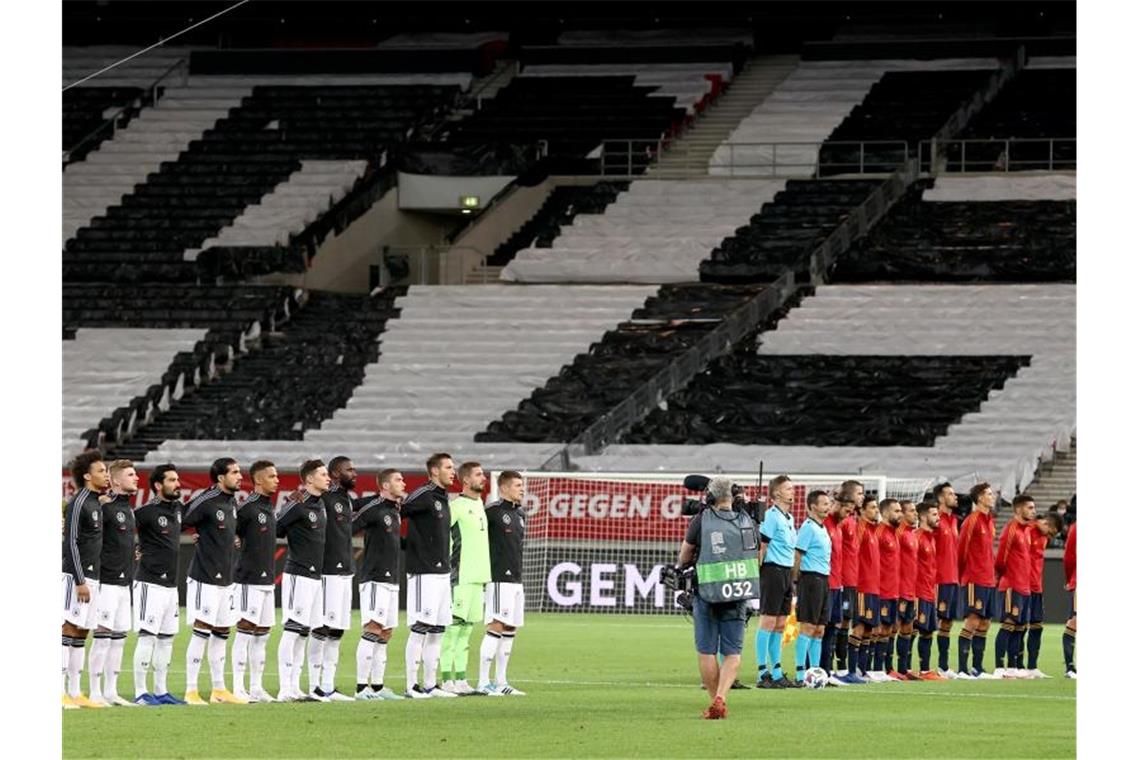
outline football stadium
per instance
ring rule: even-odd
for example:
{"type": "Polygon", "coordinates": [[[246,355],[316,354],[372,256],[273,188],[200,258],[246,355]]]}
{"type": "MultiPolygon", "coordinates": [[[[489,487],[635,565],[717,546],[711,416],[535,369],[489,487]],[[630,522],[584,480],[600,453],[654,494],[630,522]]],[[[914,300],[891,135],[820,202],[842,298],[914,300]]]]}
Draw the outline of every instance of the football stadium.
{"type": "Polygon", "coordinates": [[[906,3],[812,2],[515,3],[64,0],[62,10],[62,429],[61,454],[62,754],[67,757],[744,757],[1075,756],[1077,703],[1076,298],[1077,43],[1075,2],[906,3]]]}

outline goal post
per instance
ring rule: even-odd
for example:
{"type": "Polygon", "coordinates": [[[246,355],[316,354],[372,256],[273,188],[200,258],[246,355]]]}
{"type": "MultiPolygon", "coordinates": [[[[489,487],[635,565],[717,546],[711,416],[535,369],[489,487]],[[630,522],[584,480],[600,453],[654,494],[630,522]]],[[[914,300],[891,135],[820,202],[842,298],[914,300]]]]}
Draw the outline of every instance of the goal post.
{"type": "MultiPolygon", "coordinates": [[[[685,500],[701,496],[683,487],[684,474],[524,471],[526,530],[523,561],[527,609],[537,611],[669,614],[682,612],[660,580],[663,566],[674,564],[689,518],[680,513],[685,500]]],[[[795,487],[793,514],[797,528],[806,517],[806,495],[816,489],[834,492],[845,479],[863,482],[867,495],[920,501],[934,481],[877,475],[827,474],[798,475],[789,473],[795,487]]],[[[758,498],[757,473],[717,473],[744,487],[749,501],[758,498]]],[[[497,473],[492,473],[490,497],[497,498],[497,473]]],[[[767,497],[767,483],[759,486],[759,498],[767,497]]]]}

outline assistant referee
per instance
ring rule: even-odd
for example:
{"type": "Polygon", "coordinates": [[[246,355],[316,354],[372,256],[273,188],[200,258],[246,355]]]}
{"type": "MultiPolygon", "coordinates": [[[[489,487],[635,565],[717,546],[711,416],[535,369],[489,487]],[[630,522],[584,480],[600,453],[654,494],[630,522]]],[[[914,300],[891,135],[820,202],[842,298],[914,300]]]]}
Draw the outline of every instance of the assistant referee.
{"type": "Polygon", "coordinates": [[[795,683],[788,680],[782,671],[781,656],[783,632],[787,618],[791,611],[792,591],[792,569],[796,535],[793,517],[791,513],[794,497],[794,486],[788,475],[780,475],[769,481],[768,494],[772,504],[765,513],[760,529],[760,621],[756,639],[758,670],[757,688],[795,688],[795,683]]]}
{"type": "Polygon", "coordinates": [[[796,615],[800,626],[800,633],[795,643],[796,665],[795,686],[802,687],[807,668],[821,666],[822,639],[829,617],[829,579],[831,560],[831,538],[823,523],[832,508],[831,499],[823,490],[811,491],[807,498],[808,518],[800,527],[796,544],[796,554],[792,573],[797,591],[796,615]]]}

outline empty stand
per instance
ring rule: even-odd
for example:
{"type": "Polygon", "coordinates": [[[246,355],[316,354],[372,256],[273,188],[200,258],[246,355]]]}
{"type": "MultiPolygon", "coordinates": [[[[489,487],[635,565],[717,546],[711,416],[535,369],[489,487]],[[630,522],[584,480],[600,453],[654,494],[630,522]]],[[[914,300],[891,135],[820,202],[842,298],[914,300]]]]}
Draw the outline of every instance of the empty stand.
{"type": "Polygon", "coordinates": [[[756,286],[686,285],[664,285],[625,321],[608,331],[585,352],[579,354],[544,385],[476,436],[476,441],[568,442],[623,400],[677,356],[692,347],[720,323],[723,317],[756,295],[763,288],[756,286]]]}
{"type": "Polygon", "coordinates": [[[783,180],[704,180],[698,181],[638,180],[600,215],[579,215],[548,248],[533,247],[522,250],[503,271],[503,279],[525,282],[690,282],[697,279],[698,268],[709,252],[784,188],[783,180]]]}
{"type": "Polygon", "coordinates": [[[907,195],[892,208],[886,217],[837,261],[831,280],[835,282],[898,280],[949,282],[958,281],[1076,281],[1076,200],[929,201],[922,198],[933,181],[921,180],[909,189],[907,195]]]}
{"type": "Polygon", "coordinates": [[[578,214],[600,214],[624,191],[629,189],[629,182],[612,182],[608,181],[590,185],[564,185],[555,187],[539,209],[523,226],[497,247],[486,263],[492,266],[504,266],[512,261],[519,250],[527,247],[548,248],[561,233],[561,228],[570,224],[578,214]]]}
{"type": "Polygon", "coordinates": [[[377,359],[377,337],[396,313],[391,304],[399,291],[394,289],[378,297],[310,291],[305,302],[277,332],[261,334],[259,348],[237,358],[226,373],[177,400],[133,436],[128,443],[117,448],[115,454],[141,460],[147,452],[172,439],[197,439],[220,440],[251,437],[278,440],[298,439],[343,406],[363,377],[365,365],[377,359]]]}
{"type": "Polygon", "coordinates": [[[942,174],[938,176],[933,186],[925,189],[922,196],[923,201],[996,201],[1019,200],[1036,201],[1041,200],[1076,201],[1076,175],[1071,173],[1052,174],[1042,173],[1007,173],[990,175],[964,175],[942,174]]]}
{"type": "Polygon", "coordinates": [[[522,76],[531,77],[633,76],[635,85],[639,87],[652,87],[654,96],[674,98],[675,103],[689,114],[702,110],[733,77],[733,67],[731,63],[710,63],[641,63],[574,65],[543,64],[526,66],[522,76]]]}
{"type": "Polygon", "coordinates": [[[62,149],[69,152],[66,161],[80,161],[114,132],[107,120],[121,109],[128,109],[122,116],[120,127],[141,107],[143,91],[139,88],[125,87],[76,87],[64,91],[62,96],[63,122],[63,136],[62,149]]]}
{"type": "Polygon", "coordinates": [[[718,245],[700,265],[701,280],[715,282],[771,282],[789,269],[799,274],[806,273],[811,254],[846,217],[860,203],[879,185],[879,181],[853,180],[789,180],[785,187],[751,217],[748,223],[718,245]]]}

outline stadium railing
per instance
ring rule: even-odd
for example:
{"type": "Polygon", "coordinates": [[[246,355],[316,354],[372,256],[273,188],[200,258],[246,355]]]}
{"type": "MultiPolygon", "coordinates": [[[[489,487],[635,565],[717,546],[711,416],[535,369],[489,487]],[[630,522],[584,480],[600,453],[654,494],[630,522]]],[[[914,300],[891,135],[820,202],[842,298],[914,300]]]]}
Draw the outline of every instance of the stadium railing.
{"type": "Polygon", "coordinates": [[[935,173],[1006,172],[1029,170],[1062,171],[1075,171],[1077,164],[1077,142],[1075,137],[1059,138],[956,139],[923,141],[919,146],[919,156],[923,166],[929,166],[933,158],[938,158],[931,171],[935,173]]]}

